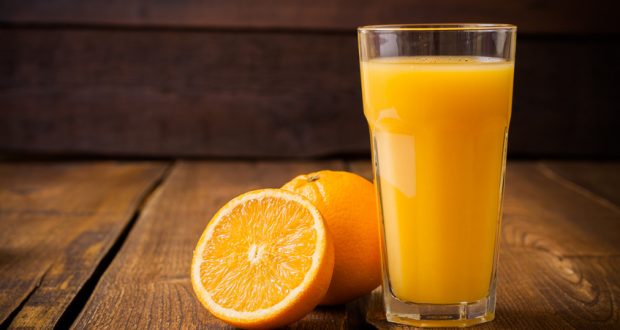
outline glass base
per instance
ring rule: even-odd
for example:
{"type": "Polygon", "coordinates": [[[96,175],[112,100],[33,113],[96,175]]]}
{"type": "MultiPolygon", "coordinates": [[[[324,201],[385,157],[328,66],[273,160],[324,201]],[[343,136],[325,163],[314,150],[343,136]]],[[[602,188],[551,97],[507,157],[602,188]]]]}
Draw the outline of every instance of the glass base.
{"type": "Polygon", "coordinates": [[[490,296],[474,302],[468,302],[442,305],[438,304],[423,304],[407,302],[403,302],[385,290],[384,293],[384,301],[387,321],[391,322],[419,327],[466,327],[487,322],[493,320],[495,315],[495,300],[494,293],[490,296]]]}

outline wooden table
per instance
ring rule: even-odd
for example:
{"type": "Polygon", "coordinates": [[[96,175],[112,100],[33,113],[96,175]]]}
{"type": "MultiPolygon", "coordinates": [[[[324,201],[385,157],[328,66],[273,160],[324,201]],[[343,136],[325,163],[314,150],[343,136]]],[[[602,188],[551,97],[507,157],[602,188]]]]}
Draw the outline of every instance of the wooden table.
{"type": "MultiPolygon", "coordinates": [[[[224,328],[228,327],[210,315],[194,297],[188,276],[191,254],[198,237],[215,211],[233,196],[250,189],[279,186],[297,174],[325,168],[350,170],[369,177],[369,161],[326,160],[322,161],[226,161],[127,162],[105,161],[71,162],[0,162],[0,328],[66,328],[123,329],[224,328]]],[[[499,273],[497,320],[480,328],[620,328],[620,162],[534,162],[512,161],[508,167],[499,273]]],[[[303,329],[390,328],[383,318],[379,296],[376,292],[343,306],[317,309],[290,327],[303,329]]]]}

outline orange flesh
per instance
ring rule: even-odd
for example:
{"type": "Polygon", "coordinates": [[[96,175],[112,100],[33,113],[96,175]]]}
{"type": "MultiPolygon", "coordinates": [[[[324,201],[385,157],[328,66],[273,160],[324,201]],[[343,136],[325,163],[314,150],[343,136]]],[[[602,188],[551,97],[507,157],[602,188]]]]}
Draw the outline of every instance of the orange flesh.
{"type": "Polygon", "coordinates": [[[236,207],[215,227],[209,244],[202,255],[203,261],[200,267],[202,283],[213,299],[220,306],[240,311],[254,311],[271,307],[284,299],[290,292],[301,284],[312,264],[312,257],[316,249],[317,235],[313,226],[314,220],[310,212],[299,204],[271,197],[260,200],[252,200],[236,207]],[[228,242],[236,242],[235,246],[228,242]]]}

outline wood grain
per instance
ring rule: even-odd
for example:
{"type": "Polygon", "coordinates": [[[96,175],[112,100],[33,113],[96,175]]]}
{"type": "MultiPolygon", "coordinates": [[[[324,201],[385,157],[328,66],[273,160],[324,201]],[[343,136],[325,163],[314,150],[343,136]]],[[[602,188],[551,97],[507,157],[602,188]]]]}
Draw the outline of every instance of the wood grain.
{"type": "Polygon", "coordinates": [[[575,184],[573,189],[580,190],[580,187],[585,189],[584,193],[593,193],[595,198],[598,196],[603,198],[619,207],[620,207],[620,162],[603,162],[581,161],[577,162],[545,161],[542,165],[544,168],[557,174],[559,180],[564,179],[575,184]]]}
{"type": "Polygon", "coordinates": [[[615,91],[620,89],[620,81],[614,77],[620,76],[620,65],[604,67],[603,63],[614,58],[620,58],[620,41],[609,37],[571,40],[570,39],[536,38],[530,40],[520,35],[517,46],[513,108],[510,126],[509,146],[508,150],[511,155],[533,158],[558,157],[589,158],[587,157],[609,158],[620,157],[620,144],[614,142],[619,140],[620,124],[620,117],[613,102],[615,91]],[[574,68],[567,71],[567,67],[574,68]]]}
{"type": "Polygon", "coordinates": [[[506,193],[504,205],[505,220],[503,230],[503,241],[510,245],[544,251],[559,257],[609,256],[620,255],[620,210],[600,203],[589,195],[568,188],[546,172],[540,163],[520,162],[510,162],[506,178],[506,193]]]}
{"type": "Polygon", "coordinates": [[[148,156],[301,157],[335,154],[345,150],[365,149],[367,142],[363,137],[367,130],[360,103],[356,40],[350,36],[311,34],[307,35],[256,33],[199,33],[96,31],[42,31],[36,30],[0,31],[0,54],[0,72],[6,72],[0,86],[0,151],[19,151],[33,153],[55,153],[148,156]]]}
{"type": "MultiPolygon", "coordinates": [[[[181,31],[135,31],[95,29],[19,29],[0,29],[0,109],[0,152],[152,157],[307,157],[368,154],[367,126],[362,112],[356,39],[353,33],[304,33],[181,31]]],[[[614,38],[554,39],[519,38],[514,102],[509,151],[512,156],[541,157],[620,157],[620,144],[614,142],[620,129],[616,101],[620,72],[620,44],[614,38]]]]}
{"type": "Polygon", "coordinates": [[[144,196],[162,175],[166,166],[159,163],[128,163],[106,162],[84,163],[19,163],[0,163],[0,282],[0,327],[31,328],[51,328],[55,326],[64,312],[128,224],[144,196]]]}
{"type": "Polygon", "coordinates": [[[208,28],[297,29],[350,30],[361,25],[395,23],[449,22],[501,22],[518,24],[520,31],[531,33],[620,33],[615,21],[614,11],[610,9],[613,1],[601,1],[587,5],[577,1],[544,0],[510,1],[474,0],[465,2],[457,0],[434,1],[430,0],[409,1],[405,0],[366,0],[362,1],[348,0],[331,1],[327,0],[302,1],[271,0],[258,2],[247,0],[218,0],[202,1],[194,0],[174,1],[97,1],[59,0],[54,1],[38,0],[25,2],[21,1],[1,0],[0,5],[0,21],[24,24],[42,23],[140,26],[208,28]]]}
{"type": "MultiPolygon", "coordinates": [[[[510,162],[508,167],[499,271],[497,318],[480,329],[584,328],[607,329],[620,327],[620,308],[616,303],[620,298],[620,211],[613,201],[617,163],[546,162],[510,162]]],[[[50,328],[54,326],[117,239],[147,193],[164,174],[165,165],[160,163],[79,162],[72,163],[0,163],[0,327],[23,328],[50,328]]],[[[332,161],[241,162],[189,161],[177,163],[170,174],[152,195],[119,252],[101,278],[95,278],[98,285],[74,324],[73,328],[196,328],[223,329],[229,328],[202,308],[193,295],[188,272],[193,247],[208,220],[220,206],[237,194],[256,188],[279,186],[297,174],[325,168],[350,170],[370,178],[370,161],[332,161]]],[[[289,327],[293,329],[363,329],[372,326],[382,329],[407,329],[384,321],[379,290],[344,306],[318,308],[302,320],[289,327]]]]}
{"type": "MultiPolygon", "coordinates": [[[[600,202],[591,195],[573,189],[549,174],[541,163],[523,162],[510,162],[507,173],[502,236],[502,246],[500,251],[497,320],[480,328],[497,329],[519,329],[548,328],[552,329],[581,328],[594,329],[615,328],[620,326],[620,307],[615,303],[620,297],[620,274],[617,270],[620,266],[620,211],[600,202]]],[[[380,292],[376,291],[368,300],[369,307],[366,317],[369,322],[381,329],[393,329],[404,328],[385,322],[380,292]]],[[[370,173],[370,164],[367,160],[349,164],[352,170],[368,177],[370,173]]],[[[560,167],[570,163],[557,163],[560,167]]]]}
{"type": "MultiPolygon", "coordinates": [[[[74,324],[74,328],[146,328],[150,329],[167,328],[205,328],[214,329],[227,328],[225,324],[211,316],[200,304],[193,294],[189,277],[189,270],[193,248],[209,220],[218,209],[234,196],[252,189],[280,186],[296,175],[320,169],[341,169],[343,165],[337,161],[331,162],[181,162],[176,165],[168,178],[145,208],[119,254],[104,275],[82,313],[74,324]]],[[[300,329],[339,329],[346,325],[364,321],[359,317],[354,318],[355,305],[318,309],[290,327],[300,329]]]]}

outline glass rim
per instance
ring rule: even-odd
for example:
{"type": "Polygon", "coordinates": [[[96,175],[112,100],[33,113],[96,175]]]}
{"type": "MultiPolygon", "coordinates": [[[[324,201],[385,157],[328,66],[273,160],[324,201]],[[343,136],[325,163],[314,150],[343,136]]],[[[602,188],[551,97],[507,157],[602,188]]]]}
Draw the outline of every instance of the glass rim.
{"type": "Polygon", "coordinates": [[[393,32],[404,31],[484,31],[517,31],[517,26],[512,24],[494,23],[416,23],[414,24],[391,24],[373,25],[361,26],[356,29],[360,32],[371,31],[389,31],[393,32]]]}

